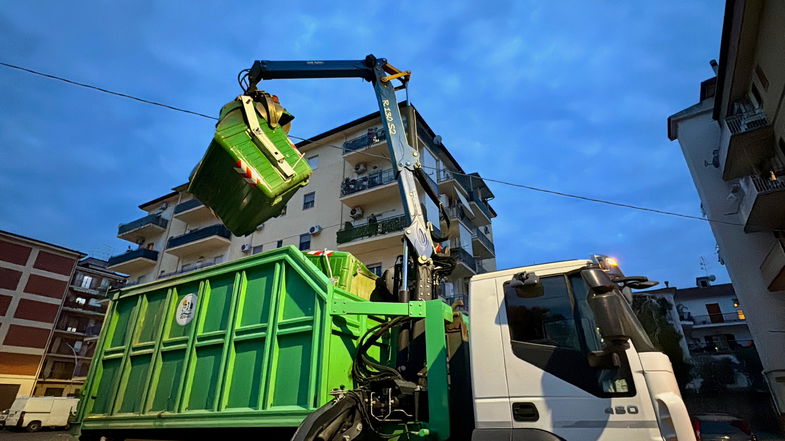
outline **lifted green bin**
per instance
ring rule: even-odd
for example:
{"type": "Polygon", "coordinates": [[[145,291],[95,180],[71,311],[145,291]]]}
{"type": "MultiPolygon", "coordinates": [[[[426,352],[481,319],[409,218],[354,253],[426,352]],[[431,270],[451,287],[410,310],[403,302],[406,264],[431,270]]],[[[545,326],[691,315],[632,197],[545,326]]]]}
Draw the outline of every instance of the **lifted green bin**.
{"type": "MultiPolygon", "coordinates": [[[[334,315],[330,308],[337,303],[347,305],[371,303],[339,288],[295,247],[289,246],[198,271],[127,288],[111,293],[111,302],[85,385],[74,430],[89,438],[103,436],[114,431],[228,428],[268,428],[295,427],[311,412],[331,399],[330,390],[353,387],[351,368],[359,337],[384,318],[367,315],[334,315]]],[[[388,338],[372,349],[371,356],[389,366],[393,357],[388,338]]]]}
{"type": "Polygon", "coordinates": [[[222,108],[214,137],[204,156],[191,175],[188,191],[214,211],[228,229],[236,236],[244,236],[254,231],[258,225],[279,214],[296,191],[307,184],[312,171],[307,162],[287,137],[288,127],[293,117],[277,103],[278,99],[258,90],[253,96],[242,95],[222,108]]]}

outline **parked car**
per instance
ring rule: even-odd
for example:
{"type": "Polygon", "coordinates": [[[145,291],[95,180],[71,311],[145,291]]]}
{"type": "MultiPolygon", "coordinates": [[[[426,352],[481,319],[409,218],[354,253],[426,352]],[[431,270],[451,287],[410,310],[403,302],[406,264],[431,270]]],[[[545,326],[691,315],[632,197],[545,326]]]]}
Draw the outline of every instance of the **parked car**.
{"type": "Polygon", "coordinates": [[[752,432],[750,424],[746,421],[740,418],[726,414],[700,414],[698,415],[693,415],[692,419],[697,441],[757,441],[757,436],[752,432]]]}
{"type": "Polygon", "coordinates": [[[8,411],[5,420],[5,427],[8,429],[24,429],[30,432],[34,432],[39,430],[44,427],[64,427],[68,426],[71,415],[75,414],[79,399],[75,398],[51,397],[18,397],[13,403],[8,411]]]}
{"type": "Polygon", "coordinates": [[[4,428],[5,424],[5,422],[9,413],[9,411],[10,410],[6,409],[0,412],[0,429],[4,428]]]}

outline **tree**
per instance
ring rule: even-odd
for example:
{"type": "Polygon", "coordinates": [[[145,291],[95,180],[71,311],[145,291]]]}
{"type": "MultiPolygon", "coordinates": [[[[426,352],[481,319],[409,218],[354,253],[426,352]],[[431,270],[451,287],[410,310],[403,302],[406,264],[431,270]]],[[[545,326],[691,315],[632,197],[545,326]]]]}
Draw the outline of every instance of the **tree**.
{"type": "Polygon", "coordinates": [[[692,379],[692,365],[684,360],[684,355],[680,342],[683,337],[677,330],[674,323],[669,320],[669,312],[674,306],[665,298],[646,295],[636,295],[633,299],[632,308],[654,345],[669,357],[674,370],[674,374],[679,385],[683,389],[692,379]]]}

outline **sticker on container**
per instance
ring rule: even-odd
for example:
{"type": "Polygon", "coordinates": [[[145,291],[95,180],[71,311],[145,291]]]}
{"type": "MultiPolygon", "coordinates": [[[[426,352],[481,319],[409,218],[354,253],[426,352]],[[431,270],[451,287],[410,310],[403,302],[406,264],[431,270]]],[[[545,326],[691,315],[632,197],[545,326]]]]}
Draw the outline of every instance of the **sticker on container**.
{"type": "Polygon", "coordinates": [[[193,320],[195,313],[198,298],[196,294],[188,294],[179,302],[176,314],[176,321],[178,325],[185,326],[193,320]]]}

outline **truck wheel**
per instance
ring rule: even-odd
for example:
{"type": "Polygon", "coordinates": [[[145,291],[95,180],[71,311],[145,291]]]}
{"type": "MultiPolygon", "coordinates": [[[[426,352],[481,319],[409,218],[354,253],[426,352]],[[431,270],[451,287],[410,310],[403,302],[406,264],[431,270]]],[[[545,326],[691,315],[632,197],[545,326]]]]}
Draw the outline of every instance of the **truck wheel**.
{"type": "Polygon", "coordinates": [[[40,421],[32,421],[27,425],[26,430],[28,432],[36,432],[40,430],[42,426],[40,421]]]}

